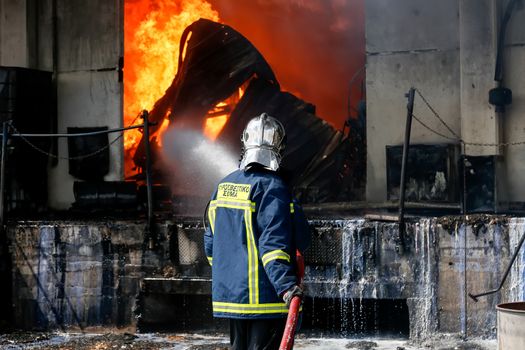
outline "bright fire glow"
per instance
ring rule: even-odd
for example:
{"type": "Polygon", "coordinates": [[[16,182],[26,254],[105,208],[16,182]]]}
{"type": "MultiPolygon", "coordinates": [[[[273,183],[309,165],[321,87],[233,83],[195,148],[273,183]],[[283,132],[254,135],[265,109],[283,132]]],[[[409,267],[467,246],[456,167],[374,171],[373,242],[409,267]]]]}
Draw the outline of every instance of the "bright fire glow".
{"type": "Polygon", "coordinates": [[[167,118],[165,118],[159,128],[157,134],[158,135],[157,140],[159,147],[162,147],[162,135],[167,129],[169,125],[169,119],[167,118]]]}
{"type": "MultiPolygon", "coordinates": [[[[211,5],[204,0],[125,0],[125,16],[124,59],[125,65],[124,72],[125,76],[124,93],[124,125],[129,125],[134,121],[137,114],[144,109],[151,110],[155,103],[164,93],[171,83],[177,71],[180,38],[185,28],[192,23],[200,18],[204,18],[219,22],[218,13],[212,9],[211,5]]],[[[125,133],[124,145],[126,157],[126,175],[132,175],[132,152],[136,147],[141,138],[141,131],[132,130],[125,133]]],[[[168,122],[163,122],[163,127],[167,128],[168,122]]],[[[161,142],[160,132],[156,138],[161,142]]]]}
{"type": "Polygon", "coordinates": [[[208,117],[205,121],[204,131],[204,135],[210,139],[210,140],[215,141],[218,136],[224,127],[227,121],[229,116],[226,114],[214,117],[208,117]]]}
{"type": "MultiPolygon", "coordinates": [[[[349,88],[349,83],[356,72],[361,70],[365,63],[364,0],[296,0],[292,1],[258,0],[233,1],[227,0],[124,0],[125,11],[124,36],[124,124],[129,126],[143,109],[151,110],[154,104],[164,93],[171,83],[177,71],[180,38],[185,28],[200,18],[204,18],[230,25],[246,37],[261,52],[274,71],[283,90],[314,104],[318,115],[340,129],[351,110],[348,106],[349,101],[353,107],[365,96],[361,78],[356,80],[349,88]]],[[[203,132],[211,139],[216,139],[222,130],[236,102],[230,101],[231,97],[213,108],[207,115],[203,132]]],[[[125,133],[125,172],[127,177],[135,174],[132,157],[142,134],[137,129],[125,133]]],[[[153,137],[160,143],[161,137],[158,131],[153,137]]],[[[138,118],[136,123],[143,122],[138,118]]]]}
{"type": "Polygon", "coordinates": [[[209,138],[210,140],[215,141],[226,124],[231,113],[234,109],[236,105],[240,100],[243,96],[246,88],[249,83],[249,79],[237,91],[224,101],[218,103],[213,109],[209,111],[206,118],[203,132],[205,136],[209,138]]]}

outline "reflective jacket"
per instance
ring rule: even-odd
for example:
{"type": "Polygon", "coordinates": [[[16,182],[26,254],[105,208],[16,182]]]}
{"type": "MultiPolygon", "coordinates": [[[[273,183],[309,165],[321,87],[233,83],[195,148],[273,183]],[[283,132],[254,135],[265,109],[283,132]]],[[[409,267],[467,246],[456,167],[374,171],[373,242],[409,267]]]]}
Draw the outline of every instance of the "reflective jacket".
{"type": "Polygon", "coordinates": [[[212,293],[213,313],[215,317],[234,318],[273,318],[286,317],[288,310],[281,297],[284,292],[298,283],[296,275],[295,261],[296,249],[304,251],[310,243],[310,235],[307,222],[300,206],[292,202],[289,192],[281,178],[274,172],[254,168],[246,170],[237,170],[222,180],[213,194],[208,211],[210,226],[205,233],[205,251],[212,268],[212,293]]]}

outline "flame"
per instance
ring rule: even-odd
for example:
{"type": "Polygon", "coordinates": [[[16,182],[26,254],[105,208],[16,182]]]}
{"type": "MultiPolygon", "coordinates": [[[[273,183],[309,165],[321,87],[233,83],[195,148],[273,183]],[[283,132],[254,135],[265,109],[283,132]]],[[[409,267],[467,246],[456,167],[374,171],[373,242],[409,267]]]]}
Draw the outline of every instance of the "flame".
{"type": "MultiPolygon", "coordinates": [[[[355,105],[364,95],[364,86],[361,79],[353,81],[352,76],[363,67],[365,60],[364,0],[260,1],[190,0],[124,0],[124,62],[124,125],[142,122],[134,117],[144,109],[151,110],[154,104],[164,93],[175,76],[177,69],[180,37],[187,26],[200,18],[205,18],[218,22],[225,22],[247,37],[263,55],[274,71],[282,89],[314,104],[317,108],[317,114],[333,125],[340,126],[348,116],[348,104],[355,105]],[[349,87],[350,80],[354,84],[349,87]]],[[[229,98],[215,106],[208,114],[202,130],[208,138],[215,140],[223,129],[242,92],[233,99],[229,98]]],[[[139,130],[125,132],[125,176],[134,175],[132,153],[142,136],[139,130]]],[[[157,132],[155,136],[160,146],[162,141],[161,134],[157,132]]]]}
{"type": "Polygon", "coordinates": [[[205,122],[204,133],[204,135],[210,139],[210,140],[215,141],[218,136],[224,127],[228,119],[229,115],[226,114],[214,117],[208,117],[205,122]]]}
{"type": "Polygon", "coordinates": [[[226,124],[232,111],[233,111],[236,105],[242,97],[250,80],[248,80],[233,94],[224,101],[220,102],[212,109],[208,112],[207,117],[205,121],[203,133],[207,137],[211,140],[215,141],[226,124]]]}
{"type": "Polygon", "coordinates": [[[162,123],[159,128],[157,132],[158,138],[157,136],[157,140],[159,147],[162,147],[162,136],[167,129],[169,125],[169,120],[170,119],[166,118],[164,119],[163,119],[162,123]]]}
{"type": "MultiPolygon", "coordinates": [[[[125,64],[124,73],[124,125],[130,125],[137,122],[136,114],[145,109],[150,111],[157,100],[163,95],[175,76],[177,68],[180,38],[185,28],[192,23],[200,18],[205,18],[215,21],[219,21],[218,13],[204,0],[125,0],[124,8],[125,12],[124,39],[124,60],[125,64]]],[[[124,135],[124,146],[126,157],[126,175],[133,175],[131,155],[141,138],[141,131],[131,130],[124,135]]],[[[160,146],[161,140],[161,132],[156,136],[160,146]]],[[[166,129],[168,124],[166,119],[161,129],[166,129]]]]}
{"type": "Polygon", "coordinates": [[[317,115],[337,128],[341,128],[348,116],[348,102],[354,108],[363,97],[365,88],[362,83],[365,75],[361,74],[356,80],[351,78],[365,65],[365,0],[247,0],[243,1],[209,0],[219,12],[222,21],[237,30],[253,44],[270,65],[283,91],[287,91],[304,100],[315,105],[317,115]]]}

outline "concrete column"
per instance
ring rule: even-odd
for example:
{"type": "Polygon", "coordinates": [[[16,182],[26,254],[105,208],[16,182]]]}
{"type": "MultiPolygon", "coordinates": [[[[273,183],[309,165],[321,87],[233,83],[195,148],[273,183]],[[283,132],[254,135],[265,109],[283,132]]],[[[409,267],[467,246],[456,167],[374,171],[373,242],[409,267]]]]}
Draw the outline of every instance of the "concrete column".
{"type": "MultiPolygon", "coordinates": [[[[498,143],[500,139],[500,130],[498,118],[493,107],[488,103],[488,91],[495,86],[494,77],[498,29],[497,22],[498,15],[497,0],[459,0],[460,28],[460,60],[461,136],[466,142],[485,143],[498,143]]],[[[499,147],[483,146],[466,146],[466,155],[499,155],[499,147]]]]}
{"type": "MultiPolygon", "coordinates": [[[[381,202],[387,199],[386,145],[402,145],[404,139],[406,116],[406,99],[404,95],[411,86],[417,87],[426,97],[430,103],[456,134],[460,135],[460,98],[459,23],[458,4],[460,0],[423,1],[419,0],[365,0],[367,65],[366,70],[367,114],[367,182],[366,197],[369,202],[381,202]]],[[[415,121],[412,125],[411,144],[443,143],[451,141],[434,134],[415,121]]],[[[434,129],[441,133],[453,137],[449,132],[417,96],[414,113],[434,129]]]]}
{"type": "MultiPolygon", "coordinates": [[[[111,129],[123,126],[122,109],[122,84],[119,80],[117,69],[119,57],[123,55],[122,46],[123,25],[122,20],[123,1],[91,0],[57,0],[58,31],[57,40],[58,50],[57,54],[58,66],[57,83],[58,87],[57,116],[58,132],[65,133],[68,127],[99,127],[106,126],[111,129]]],[[[73,184],[77,179],[69,174],[69,160],[59,159],[57,166],[50,169],[48,182],[49,206],[54,209],[68,209],[74,201],[73,184]]],[[[110,170],[103,180],[110,181],[118,181],[123,179],[124,160],[123,153],[123,143],[120,141],[110,147],[110,170]]],[[[58,154],[63,157],[69,156],[67,140],[61,139],[58,144],[58,154]]],[[[113,141],[119,134],[113,134],[108,137],[109,142],[113,141]]],[[[47,1],[47,6],[51,6],[52,2],[47,1]]]]}
{"type": "MultiPolygon", "coordinates": [[[[525,7],[519,8],[514,12],[508,25],[504,58],[504,85],[512,90],[513,94],[513,103],[506,110],[504,118],[504,134],[506,142],[525,141],[525,67],[522,62],[525,62],[525,31],[523,28],[525,21],[525,7]]],[[[517,145],[504,148],[504,165],[507,176],[504,177],[508,189],[510,189],[506,198],[499,196],[503,199],[507,199],[510,202],[525,202],[525,186],[522,179],[522,174],[525,174],[525,145],[517,145]]]]}
{"type": "Polygon", "coordinates": [[[0,65],[5,66],[11,66],[28,67],[29,61],[28,38],[27,5],[27,0],[0,0],[0,65]]]}

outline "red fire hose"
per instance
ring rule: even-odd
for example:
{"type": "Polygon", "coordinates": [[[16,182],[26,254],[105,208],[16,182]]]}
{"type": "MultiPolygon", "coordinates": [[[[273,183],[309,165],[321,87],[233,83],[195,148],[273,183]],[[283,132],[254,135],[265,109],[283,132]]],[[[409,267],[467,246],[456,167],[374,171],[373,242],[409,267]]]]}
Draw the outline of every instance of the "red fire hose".
{"type": "MultiPolygon", "coordinates": [[[[302,301],[301,297],[297,296],[294,296],[290,303],[288,315],[285,328],[279,349],[280,350],[288,350],[292,349],[294,341],[295,333],[299,317],[299,313],[302,301]]],[[[298,275],[299,284],[301,285],[304,274],[304,261],[303,257],[299,251],[297,251],[296,256],[298,275]]]]}

